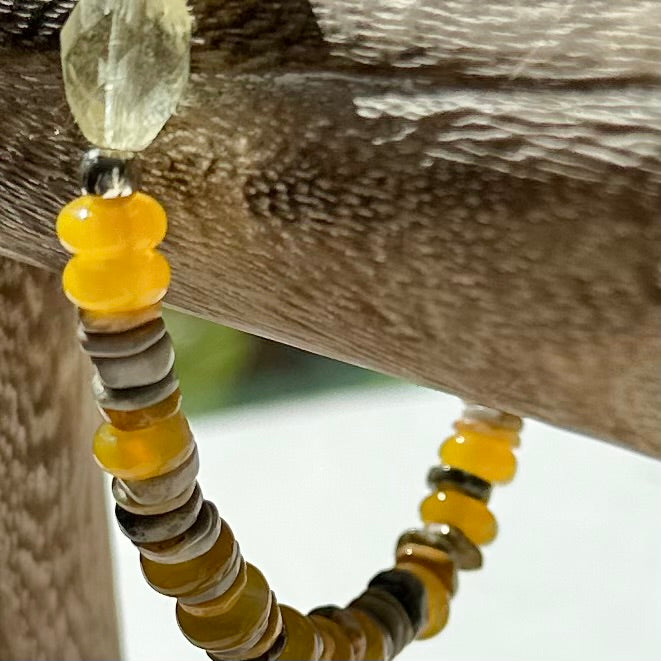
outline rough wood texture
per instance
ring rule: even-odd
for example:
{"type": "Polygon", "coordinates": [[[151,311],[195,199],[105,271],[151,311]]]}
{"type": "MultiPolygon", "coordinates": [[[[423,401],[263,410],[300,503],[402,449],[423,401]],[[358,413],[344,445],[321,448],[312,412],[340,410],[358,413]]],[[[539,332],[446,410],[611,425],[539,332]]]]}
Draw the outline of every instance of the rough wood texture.
{"type": "MultiPolygon", "coordinates": [[[[193,3],[198,27],[191,88],[180,112],[146,156],[146,187],[166,204],[173,226],[165,249],[175,268],[170,303],[198,314],[282,341],[657,454],[659,450],[658,186],[659,182],[658,32],[656,0],[511,3],[488,0],[396,2],[389,0],[199,0],[193,3]]],[[[65,14],[68,2],[50,2],[50,29],[40,13],[6,22],[0,57],[0,114],[0,249],[14,257],[57,270],[66,259],[52,236],[52,218],[63,201],[75,194],[72,177],[82,142],[63,102],[56,49],[57,7],[65,14]]]]}
{"type": "Polygon", "coordinates": [[[0,558],[0,659],[119,659],[108,538],[100,472],[91,459],[90,438],[96,421],[88,383],[89,366],[76,344],[72,309],[61,294],[57,276],[0,257],[0,558]]]}

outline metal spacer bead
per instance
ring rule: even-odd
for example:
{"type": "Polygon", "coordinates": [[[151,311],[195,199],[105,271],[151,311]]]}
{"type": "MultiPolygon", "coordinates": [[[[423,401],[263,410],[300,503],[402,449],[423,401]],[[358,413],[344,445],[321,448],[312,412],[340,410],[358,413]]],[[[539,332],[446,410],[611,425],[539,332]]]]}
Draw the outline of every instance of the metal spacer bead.
{"type": "Polygon", "coordinates": [[[139,161],[136,155],[130,152],[124,152],[109,150],[91,149],[83,156],[80,167],[80,175],[81,187],[83,194],[100,196],[106,199],[113,199],[129,196],[140,189],[141,177],[139,161]]]}
{"type": "Polygon", "coordinates": [[[434,490],[442,490],[447,487],[454,488],[473,498],[486,503],[489,500],[491,492],[491,484],[469,472],[445,464],[438,466],[434,466],[429,470],[427,478],[427,483],[430,488],[434,490]]]}

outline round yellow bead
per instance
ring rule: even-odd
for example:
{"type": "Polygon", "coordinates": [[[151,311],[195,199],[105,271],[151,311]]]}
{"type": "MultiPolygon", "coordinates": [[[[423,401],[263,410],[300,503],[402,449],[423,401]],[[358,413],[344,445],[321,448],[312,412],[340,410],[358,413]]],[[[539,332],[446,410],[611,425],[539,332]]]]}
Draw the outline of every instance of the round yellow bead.
{"type": "Polygon", "coordinates": [[[129,252],[117,257],[99,260],[79,255],[72,258],[65,267],[63,274],[63,288],[68,298],[78,307],[95,312],[114,312],[138,310],[158,302],[165,296],[170,280],[170,271],[168,263],[164,256],[152,249],[141,252],[129,252]]]}
{"type": "Polygon", "coordinates": [[[508,482],[513,478],[516,471],[516,460],[511,450],[511,443],[505,439],[501,439],[472,431],[466,431],[463,433],[452,436],[445,440],[440,449],[439,456],[442,462],[451,466],[462,469],[490,482],[508,482]]]}
{"type": "Polygon", "coordinates": [[[192,451],[194,441],[185,417],[181,412],[150,427],[131,431],[120,430],[107,423],[102,424],[95,434],[93,441],[93,451],[96,460],[103,470],[121,479],[134,480],[148,479],[168,472],[179,466],[192,451]]]}
{"type": "Polygon", "coordinates": [[[460,492],[448,489],[434,492],[421,503],[420,512],[422,520],[426,523],[446,523],[457,527],[475,544],[480,545],[487,544],[495,538],[497,531],[497,525],[494,517],[483,502],[472,498],[460,492]]]}
{"type": "Polygon", "coordinates": [[[131,196],[114,199],[106,199],[96,196],[83,196],[66,205],[59,214],[56,224],[56,230],[61,244],[70,252],[96,258],[106,258],[116,256],[128,251],[143,251],[157,246],[164,238],[167,228],[167,221],[165,211],[157,201],[142,193],[135,193],[131,196]]]}
{"type": "Polygon", "coordinates": [[[476,422],[472,421],[465,421],[461,420],[452,425],[459,435],[463,435],[471,433],[475,433],[501,440],[507,441],[511,447],[519,447],[520,443],[519,431],[513,429],[500,426],[496,426],[483,421],[476,422]]]}

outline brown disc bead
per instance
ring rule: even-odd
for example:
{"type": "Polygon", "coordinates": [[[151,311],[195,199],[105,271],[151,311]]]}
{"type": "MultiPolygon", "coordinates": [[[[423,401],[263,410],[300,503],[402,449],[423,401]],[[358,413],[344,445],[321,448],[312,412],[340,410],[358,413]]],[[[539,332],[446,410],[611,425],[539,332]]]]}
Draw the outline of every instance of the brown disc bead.
{"type": "Polygon", "coordinates": [[[353,661],[355,659],[350,641],[347,635],[343,630],[336,622],[332,620],[317,614],[310,614],[308,616],[314,624],[320,631],[325,643],[326,639],[324,631],[333,639],[333,651],[330,656],[326,657],[326,651],[325,649],[323,658],[327,658],[331,661],[353,661]]]}
{"type": "Polygon", "coordinates": [[[381,624],[369,614],[359,609],[349,607],[346,609],[355,619],[358,622],[366,637],[366,648],[363,657],[364,661],[380,661],[392,659],[394,655],[393,644],[391,636],[381,624]]]}
{"type": "Polygon", "coordinates": [[[216,655],[224,655],[228,650],[256,644],[267,630],[272,598],[272,594],[264,577],[253,565],[247,564],[247,583],[233,607],[222,615],[210,617],[197,617],[183,610],[180,604],[177,604],[176,613],[178,624],[185,637],[195,646],[207,650],[213,650],[216,655]]]}
{"type": "Polygon", "coordinates": [[[353,614],[347,610],[331,605],[313,609],[308,615],[318,615],[326,618],[336,623],[348,637],[354,659],[363,659],[367,644],[366,634],[353,614]]]}
{"type": "Polygon", "coordinates": [[[322,642],[320,636],[311,621],[295,609],[281,604],[280,608],[283,620],[283,627],[286,634],[286,641],[283,649],[279,657],[279,661],[319,661],[321,653],[322,642]]]}
{"type": "Polygon", "coordinates": [[[313,619],[308,617],[311,623],[317,632],[322,642],[321,654],[319,658],[322,661],[330,661],[334,658],[335,648],[335,642],[332,634],[326,627],[318,625],[313,619]]]}
{"type": "Polygon", "coordinates": [[[162,594],[175,597],[188,594],[194,591],[219,572],[230,568],[235,550],[236,541],[228,524],[222,520],[220,535],[210,550],[194,559],[185,562],[172,564],[160,564],[141,555],[140,560],[143,575],[151,587],[162,594]]]}
{"type": "Polygon", "coordinates": [[[396,560],[398,564],[404,562],[413,562],[425,567],[437,575],[451,596],[457,592],[458,582],[456,565],[448,553],[432,547],[420,544],[411,543],[407,543],[398,547],[396,554],[396,560]]]}

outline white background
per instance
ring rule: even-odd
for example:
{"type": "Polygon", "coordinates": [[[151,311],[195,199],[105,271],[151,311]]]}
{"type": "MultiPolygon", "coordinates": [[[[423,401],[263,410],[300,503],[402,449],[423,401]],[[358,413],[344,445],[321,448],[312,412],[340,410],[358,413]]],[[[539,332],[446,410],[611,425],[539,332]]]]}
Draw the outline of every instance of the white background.
{"type": "MultiPolygon", "coordinates": [[[[527,422],[520,451],[518,475],[510,485],[496,488],[489,504],[501,527],[497,540],[485,549],[485,567],[480,571],[462,574],[447,628],[433,641],[412,643],[399,659],[458,661],[659,661],[661,657],[661,463],[621,449],[533,422],[527,422]]],[[[412,386],[346,393],[235,411],[192,421],[202,460],[200,479],[205,496],[213,500],[236,534],[246,559],[262,569],[280,600],[304,611],[329,602],[344,605],[364,589],[370,576],[392,564],[394,544],[400,532],[418,524],[417,506],[426,493],[425,478],[428,467],[436,462],[436,450],[461,410],[459,400],[412,386]]],[[[114,541],[118,598],[125,656],[128,661],[203,661],[207,657],[187,643],[176,628],[173,601],[150,590],[140,575],[137,551],[116,531],[114,541]]]]}

